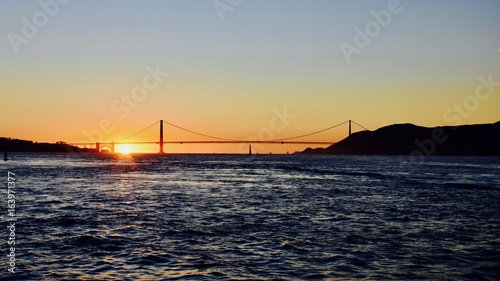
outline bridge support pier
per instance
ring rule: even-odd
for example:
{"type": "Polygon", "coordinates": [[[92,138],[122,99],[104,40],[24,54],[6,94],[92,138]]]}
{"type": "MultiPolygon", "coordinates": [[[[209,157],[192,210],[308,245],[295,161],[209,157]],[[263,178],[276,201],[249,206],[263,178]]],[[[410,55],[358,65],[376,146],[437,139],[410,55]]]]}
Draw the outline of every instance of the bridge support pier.
{"type": "Polygon", "coordinates": [[[100,152],[100,143],[98,142],[96,142],[96,152],[100,152]]]}
{"type": "Polygon", "coordinates": [[[111,142],[111,153],[115,153],[115,143],[113,142],[111,142]]]}
{"type": "Polygon", "coordinates": [[[164,143],[163,132],[163,120],[160,120],[160,132],[159,149],[159,153],[162,154],[164,153],[163,147],[164,143]]]}

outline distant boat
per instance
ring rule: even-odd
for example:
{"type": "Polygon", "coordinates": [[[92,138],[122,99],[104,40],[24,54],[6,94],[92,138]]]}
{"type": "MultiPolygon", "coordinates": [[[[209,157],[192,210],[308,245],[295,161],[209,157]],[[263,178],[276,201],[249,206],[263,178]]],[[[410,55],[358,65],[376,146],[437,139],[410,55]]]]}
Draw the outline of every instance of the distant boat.
{"type": "Polygon", "coordinates": [[[4,152],[4,159],[2,160],[7,161],[8,160],[7,153],[8,152],[4,152]]]}

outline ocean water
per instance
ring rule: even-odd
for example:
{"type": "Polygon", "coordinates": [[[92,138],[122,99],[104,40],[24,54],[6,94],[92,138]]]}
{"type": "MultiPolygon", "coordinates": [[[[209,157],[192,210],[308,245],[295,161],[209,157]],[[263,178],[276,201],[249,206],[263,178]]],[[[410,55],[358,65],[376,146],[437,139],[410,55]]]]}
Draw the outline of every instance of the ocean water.
{"type": "Polygon", "coordinates": [[[1,162],[2,180],[2,271],[1,280],[338,280],[355,279],[378,280],[500,280],[500,158],[450,157],[432,157],[416,164],[403,157],[353,157],[279,155],[109,155],[21,154],[10,154],[12,161],[1,162]],[[8,272],[7,185],[7,171],[16,173],[15,274],[8,272]]]}

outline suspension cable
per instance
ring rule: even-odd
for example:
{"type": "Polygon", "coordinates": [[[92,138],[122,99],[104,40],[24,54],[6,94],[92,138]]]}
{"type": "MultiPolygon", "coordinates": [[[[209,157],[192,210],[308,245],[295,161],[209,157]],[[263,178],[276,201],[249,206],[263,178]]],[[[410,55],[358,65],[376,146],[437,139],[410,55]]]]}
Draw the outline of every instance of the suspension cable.
{"type": "Polygon", "coordinates": [[[132,137],[141,133],[158,124],[159,123],[157,120],[156,122],[149,126],[144,129],[141,130],[133,134],[118,141],[119,142],[121,142],[132,137]]]}
{"type": "Polygon", "coordinates": [[[362,128],[369,131],[370,130],[365,127],[359,124],[354,121],[351,122],[362,128]]]}
{"type": "Polygon", "coordinates": [[[293,137],[284,138],[280,139],[276,139],[275,141],[282,141],[299,138],[308,136],[316,134],[332,129],[340,126],[345,124],[349,122],[350,121],[346,121],[344,122],[331,127],[325,129],[310,133],[293,137]]]}
{"type": "Polygon", "coordinates": [[[164,121],[162,122],[171,126],[182,130],[187,132],[201,136],[202,136],[215,139],[229,141],[236,141],[236,139],[232,139],[217,137],[204,134],[193,131],[176,125],[168,122],[166,121],[164,121]]]}

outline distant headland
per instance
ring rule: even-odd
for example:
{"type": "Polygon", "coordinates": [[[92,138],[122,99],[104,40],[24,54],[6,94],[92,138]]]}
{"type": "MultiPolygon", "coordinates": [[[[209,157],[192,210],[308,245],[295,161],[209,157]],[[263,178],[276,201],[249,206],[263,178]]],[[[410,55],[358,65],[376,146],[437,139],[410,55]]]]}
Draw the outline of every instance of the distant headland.
{"type": "Polygon", "coordinates": [[[14,139],[4,137],[0,137],[0,152],[96,152],[95,149],[85,148],[81,148],[67,144],[63,142],[52,143],[36,142],[26,140],[14,139]]]}
{"type": "Polygon", "coordinates": [[[500,156],[500,121],[493,124],[486,124],[454,126],[436,127],[432,128],[422,127],[411,124],[399,124],[383,127],[374,131],[364,131],[355,133],[343,140],[326,148],[307,149],[296,154],[339,155],[439,155],[472,156],[500,156]]]}

